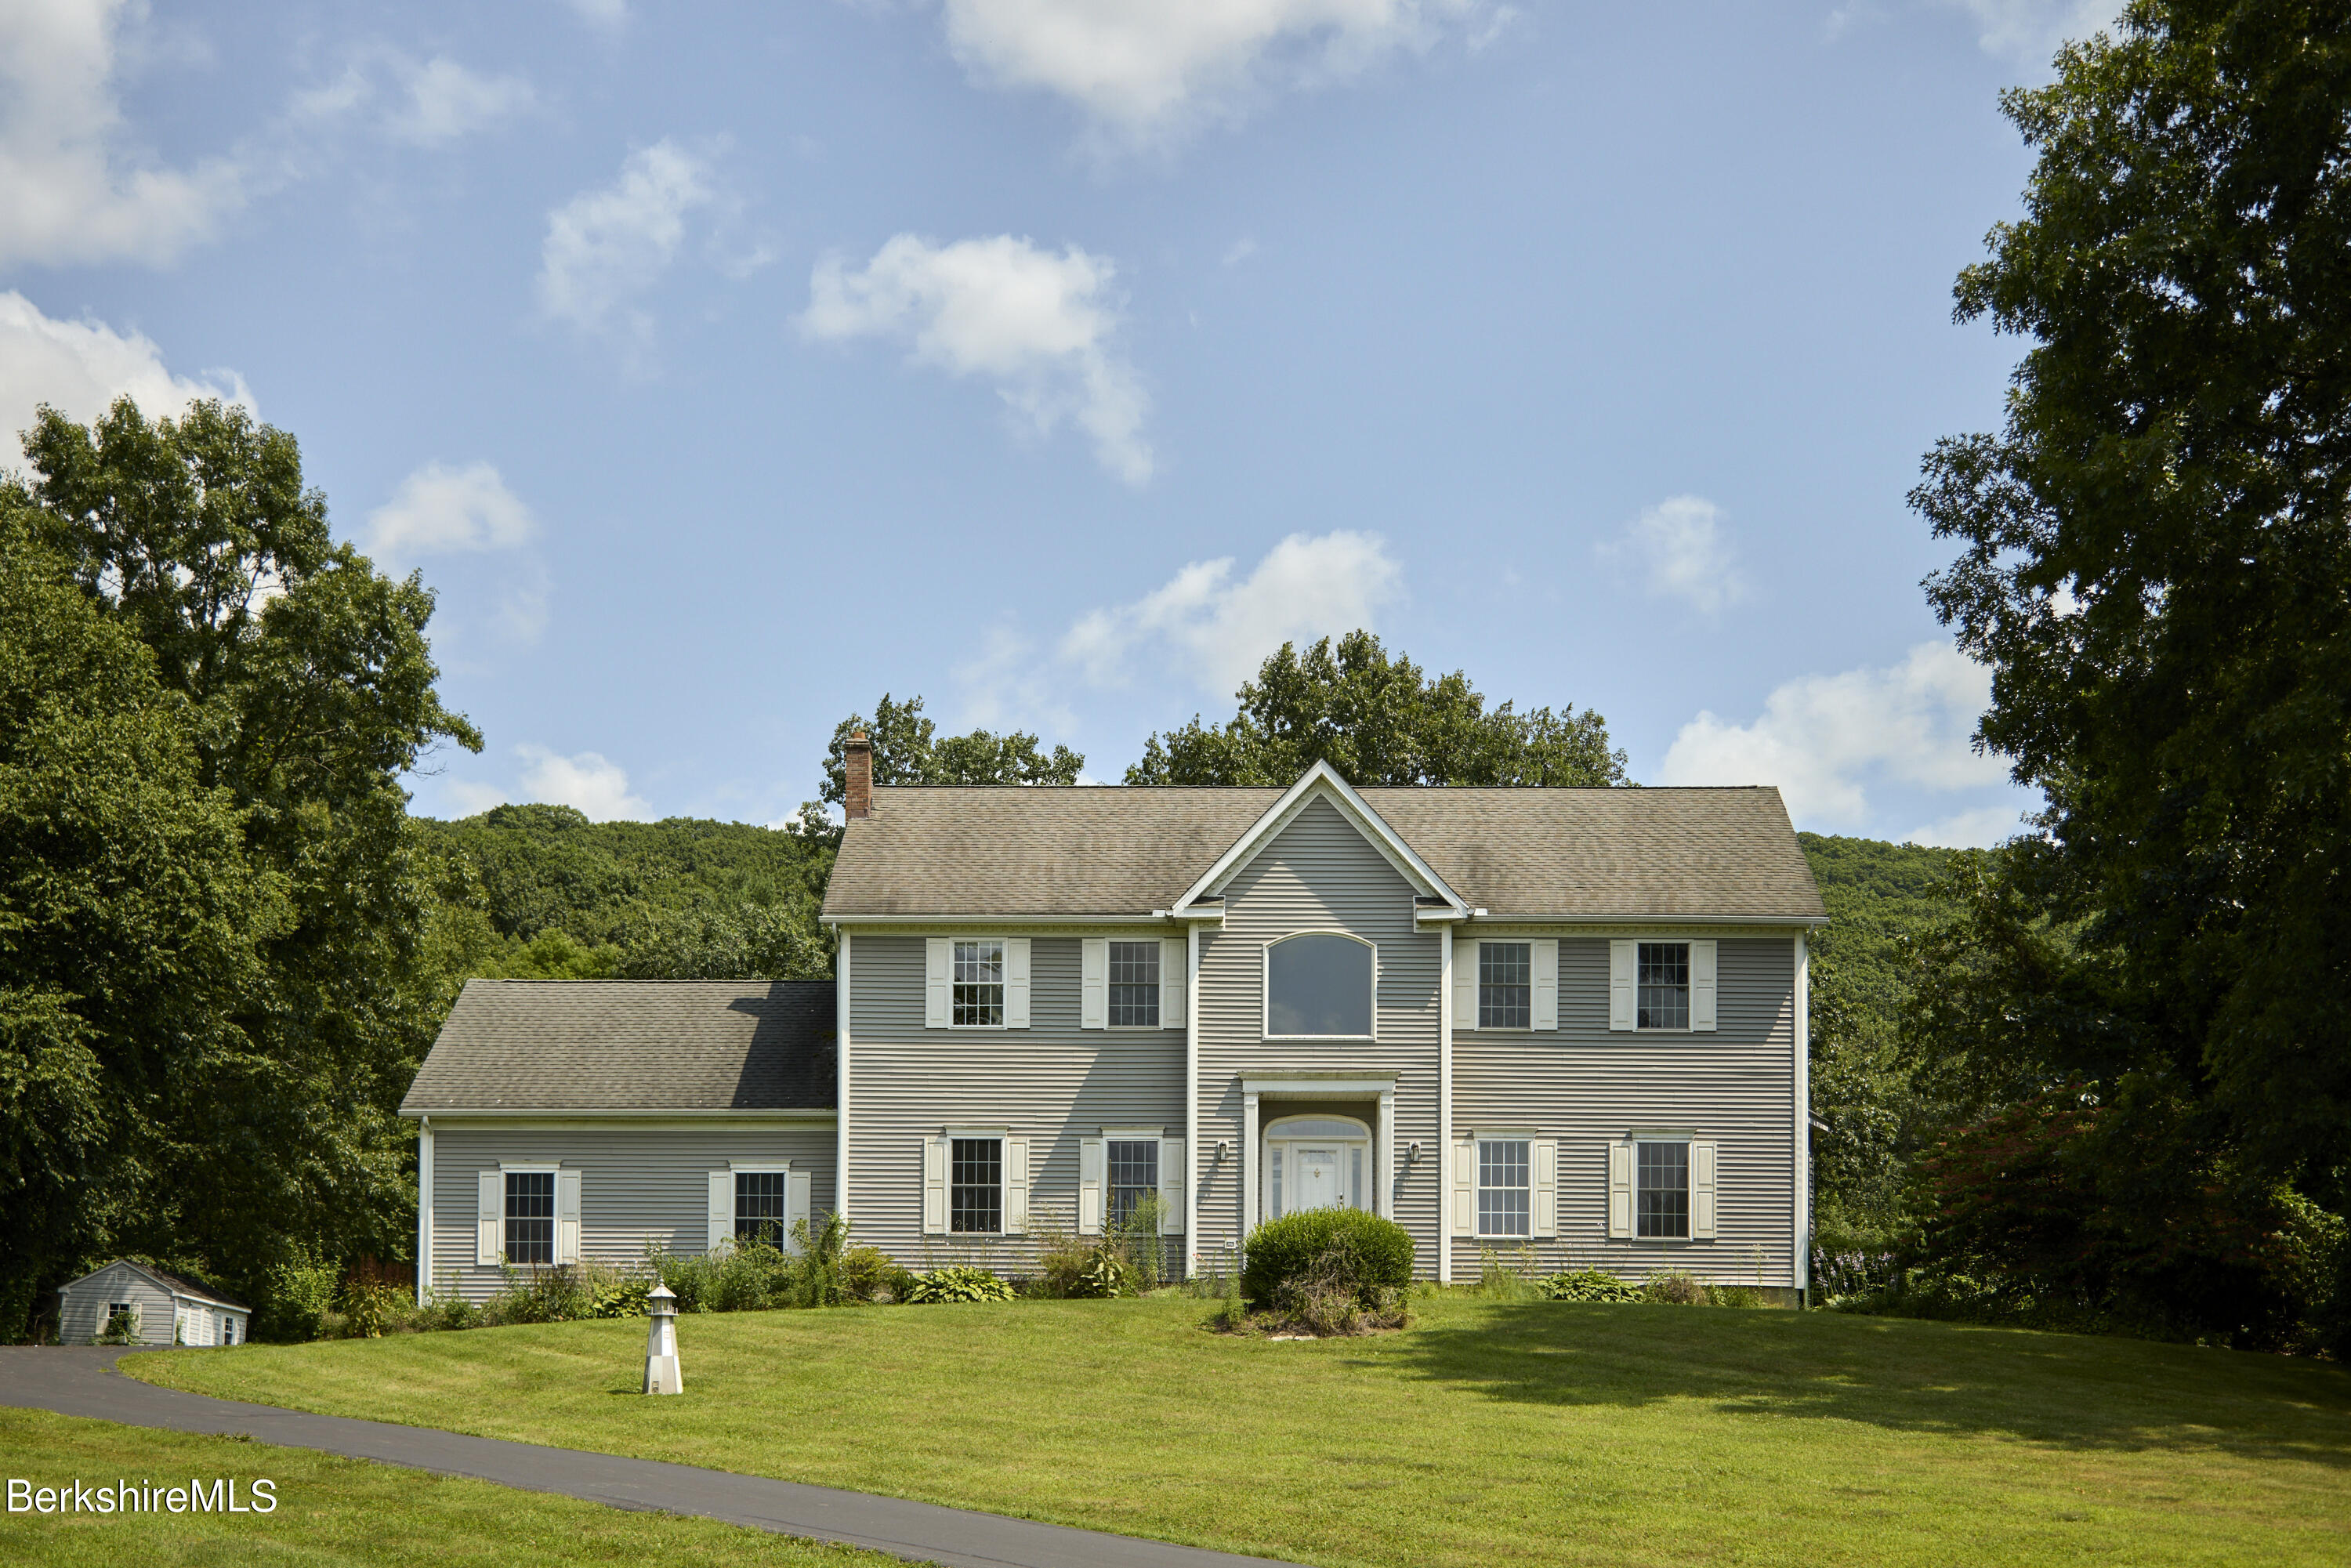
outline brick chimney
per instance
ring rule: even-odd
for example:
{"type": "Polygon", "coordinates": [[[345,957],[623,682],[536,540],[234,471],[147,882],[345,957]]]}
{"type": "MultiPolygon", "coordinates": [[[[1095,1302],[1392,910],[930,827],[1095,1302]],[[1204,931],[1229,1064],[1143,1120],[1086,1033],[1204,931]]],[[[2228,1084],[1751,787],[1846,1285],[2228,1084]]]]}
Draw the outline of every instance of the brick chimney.
{"type": "Polygon", "coordinates": [[[871,815],[872,747],[866,734],[862,730],[852,733],[844,744],[845,789],[844,793],[844,815],[847,820],[865,819],[871,815]]]}

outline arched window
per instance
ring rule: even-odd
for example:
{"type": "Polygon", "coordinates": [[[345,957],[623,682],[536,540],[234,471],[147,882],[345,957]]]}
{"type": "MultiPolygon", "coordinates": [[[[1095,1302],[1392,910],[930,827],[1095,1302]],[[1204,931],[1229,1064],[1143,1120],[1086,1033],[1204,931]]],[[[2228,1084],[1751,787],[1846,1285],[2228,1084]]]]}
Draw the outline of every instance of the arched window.
{"type": "Polygon", "coordinates": [[[1371,1037],[1374,1032],[1374,947],[1365,941],[1335,933],[1311,933],[1284,938],[1267,946],[1267,1035],[1276,1037],[1371,1037]]]}

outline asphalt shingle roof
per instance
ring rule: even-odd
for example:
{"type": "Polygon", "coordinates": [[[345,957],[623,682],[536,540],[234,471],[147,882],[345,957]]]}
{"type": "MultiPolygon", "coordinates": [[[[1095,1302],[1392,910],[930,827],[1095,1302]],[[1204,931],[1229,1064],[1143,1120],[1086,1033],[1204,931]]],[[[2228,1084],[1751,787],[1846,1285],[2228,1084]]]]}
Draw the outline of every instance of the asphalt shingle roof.
{"type": "MultiPolygon", "coordinates": [[[[1708,917],[1805,920],[1824,918],[1821,898],[1776,789],[1579,789],[1364,788],[1360,795],[1467,902],[1496,917],[1708,917]]],[[[1270,789],[880,787],[871,817],[848,822],[823,908],[826,918],[939,915],[1134,915],[1169,907],[1285,793],[1270,789]]]]}
{"type": "Polygon", "coordinates": [[[835,988],[832,981],[525,981],[473,979],[463,990],[402,1103],[403,1112],[507,1109],[540,1111],[831,1109],[835,1101],[835,988]]]}

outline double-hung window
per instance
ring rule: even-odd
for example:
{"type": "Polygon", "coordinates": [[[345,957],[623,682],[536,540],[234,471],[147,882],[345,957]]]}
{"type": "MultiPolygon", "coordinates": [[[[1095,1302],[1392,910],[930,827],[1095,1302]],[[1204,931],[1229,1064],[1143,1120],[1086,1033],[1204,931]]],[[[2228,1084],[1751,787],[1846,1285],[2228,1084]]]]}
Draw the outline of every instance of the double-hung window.
{"type": "Polygon", "coordinates": [[[1689,1238],[1690,1229],[1689,1144],[1681,1141],[1639,1142],[1636,1145],[1637,1186],[1636,1191],[1637,1236],[1646,1238],[1689,1238]]]}
{"type": "Polygon", "coordinates": [[[556,1174],[552,1171],[509,1171],[505,1174],[504,1234],[507,1261],[525,1265],[551,1265],[554,1261],[556,1188],[556,1174]]]}
{"type": "Polygon", "coordinates": [[[1111,1027],[1158,1028],[1160,1021],[1161,944],[1156,939],[1145,941],[1112,941],[1108,943],[1108,1022],[1111,1027]]]}
{"type": "Polygon", "coordinates": [[[735,1236],[738,1245],[764,1244],[781,1250],[786,1242],[787,1206],[789,1176],[786,1170],[768,1171],[739,1171],[735,1174],[735,1236]]]}
{"type": "Polygon", "coordinates": [[[1003,1146],[999,1138],[956,1137],[949,1140],[949,1229],[956,1233],[994,1234],[1003,1229],[1003,1146]]]}
{"type": "Polygon", "coordinates": [[[1110,1195],[1110,1224],[1113,1227],[1123,1225],[1136,1204],[1147,1197],[1156,1197],[1159,1182],[1157,1140],[1111,1140],[1106,1146],[1110,1195]]]}
{"type": "Polygon", "coordinates": [[[1521,942],[1480,941],[1477,947],[1479,973],[1478,1027],[1481,1030],[1528,1029],[1531,1022],[1532,976],[1531,944],[1521,942]]]}
{"type": "Polygon", "coordinates": [[[1005,1021],[1005,942],[1000,939],[957,940],[953,944],[952,1022],[960,1027],[1002,1027],[1005,1021]]]}
{"type": "Polygon", "coordinates": [[[1686,942],[1640,942],[1637,950],[1637,1029],[1685,1030],[1690,1028],[1690,945],[1686,942]]]}
{"type": "Polygon", "coordinates": [[[1478,1232],[1486,1237],[1529,1237],[1531,1233],[1531,1142],[1525,1139],[1480,1140],[1478,1145],[1478,1232]]]}

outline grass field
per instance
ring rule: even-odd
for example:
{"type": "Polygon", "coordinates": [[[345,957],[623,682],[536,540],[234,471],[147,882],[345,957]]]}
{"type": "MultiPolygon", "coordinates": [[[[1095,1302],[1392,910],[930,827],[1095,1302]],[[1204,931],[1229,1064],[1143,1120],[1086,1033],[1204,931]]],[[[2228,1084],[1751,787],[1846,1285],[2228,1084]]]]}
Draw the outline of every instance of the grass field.
{"type": "Polygon", "coordinates": [[[182,1388],[294,1406],[753,1472],[1327,1564],[1656,1563],[2327,1563],[2351,1561],[2351,1375],[2328,1365],[2187,1347],[1820,1313],[1437,1300],[1421,1302],[1414,1328],[1374,1339],[1288,1343],[1202,1333],[1202,1302],[1168,1299],[713,1315],[681,1322],[685,1397],[639,1397],[643,1324],[622,1321],[128,1357],[125,1369],[182,1388]]]}
{"type": "Polygon", "coordinates": [[[815,1545],[706,1521],[626,1512],[594,1504],[234,1438],[168,1433],[0,1406],[0,1470],[46,1487],[79,1479],[92,1488],[126,1479],[183,1485],[193,1477],[237,1479],[240,1501],[250,1498],[254,1478],[275,1480],[278,1505],[272,1513],[0,1514],[0,1563],[56,1568],[256,1564],[432,1565],[435,1568],[511,1568],[607,1563],[633,1568],[690,1561],[699,1568],[902,1568],[896,1558],[845,1548],[815,1545]]]}

